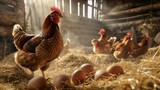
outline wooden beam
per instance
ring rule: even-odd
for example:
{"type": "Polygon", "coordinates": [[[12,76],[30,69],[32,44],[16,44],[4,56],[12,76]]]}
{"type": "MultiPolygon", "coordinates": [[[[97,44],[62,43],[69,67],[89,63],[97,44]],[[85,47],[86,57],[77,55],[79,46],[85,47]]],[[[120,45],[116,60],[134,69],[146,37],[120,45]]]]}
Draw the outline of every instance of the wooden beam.
{"type": "Polygon", "coordinates": [[[130,21],[134,21],[142,19],[145,19],[152,16],[157,17],[159,17],[160,15],[160,11],[156,12],[155,12],[144,14],[133,16],[125,17],[121,18],[109,19],[103,19],[102,22],[111,23],[118,23],[130,21]]]}
{"type": "MultiPolygon", "coordinates": [[[[124,23],[114,23],[110,24],[108,23],[104,23],[104,25],[107,25],[111,27],[117,27],[126,26],[124,27],[128,26],[132,26],[142,24],[146,21],[146,19],[142,19],[142,20],[133,21],[129,21],[124,23]]],[[[160,21],[160,17],[155,17],[147,19],[152,22],[159,21],[160,21]]]]}
{"type": "Polygon", "coordinates": [[[0,26],[0,36],[11,36],[12,34],[11,35],[13,27],[12,26],[8,26],[4,27],[0,26]]]}
{"type": "Polygon", "coordinates": [[[16,6],[17,5],[16,0],[0,0],[0,4],[11,5],[12,6],[16,6]]]}
{"type": "Polygon", "coordinates": [[[128,15],[134,15],[139,14],[145,12],[147,12],[155,10],[159,10],[160,8],[160,3],[158,3],[156,4],[144,6],[139,7],[126,10],[114,12],[108,13],[108,14],[103,16],[103,18],[107,17],[108,18],[113,18],[122,17],[128,15]]]}
{"type": "Polygon", "coordinates": [[[6,12],[8,11],[4,12],[1,12],[0,21],[0,25],[12,25],[16,23],[17,23],[17,18],[15,14],[16,13],[10,12],[6,12]]]}
{"type": "Polygon", "coordinates": [[[94,16],[94,0],[92,0],[92,19],[94,16]]]}

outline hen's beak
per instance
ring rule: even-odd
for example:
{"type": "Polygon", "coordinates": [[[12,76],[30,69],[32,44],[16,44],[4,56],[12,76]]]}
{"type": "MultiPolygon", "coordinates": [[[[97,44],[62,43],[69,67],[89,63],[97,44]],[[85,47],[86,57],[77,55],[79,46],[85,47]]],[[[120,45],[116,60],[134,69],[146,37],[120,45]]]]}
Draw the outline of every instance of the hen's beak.
{"type": "Polygon", "coordinates": [[[60,13],[59,16],[58,14],[59,18],[63,18],[63,17],[60,13]]]}

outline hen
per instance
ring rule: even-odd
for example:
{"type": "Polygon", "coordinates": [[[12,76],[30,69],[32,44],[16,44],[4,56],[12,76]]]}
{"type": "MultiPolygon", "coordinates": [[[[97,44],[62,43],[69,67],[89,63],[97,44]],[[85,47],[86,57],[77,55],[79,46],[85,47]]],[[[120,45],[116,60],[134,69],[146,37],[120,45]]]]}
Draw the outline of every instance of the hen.
{"type": "Polygon", "coordinates": [[[28,34],[24,31],[23,30],[21,26],[17,24],[15,25],[14,26],[12,34],[14,38],[14,43],[18,50],[15,54],[15,61],[18,65],[29,69],[34,72],[36,70],[40,68],[41,72],[42,70],[42,74],[45,78],[44,73],[44,72],[49,66],[51,61],[52,61],[58,57],[63,48],[63,41],[59,28],[58,24],[62,16],[61,12],[58,8],[54,7],[51,7],[51,9],[52,13],[47,16],[43,24],[43,28],[41,34],[37,35],[32,35],[28,34]]]}
{"type": "Polygon", "coordinates": [[[128,34],[123,38],[121,42],[120,42],[116,45],[115,50],[113,54],[115,58],[119,60],[122,59],[127,59],[130,54],[131,50],[131,46],[133,42],[131,41],[132,35],[130,33],[126,33],[128,34]]]}
{"type": "Polygon", "coordinates": [[[107,46],[108,42],[107,38],[108,39],[107,33],[106,33],[104,29],[100,29],[99,33],[97,34],[100,34],[100,38],[98,39],[93,39],[91,42],[91,43],[93,46],[93,52],[97,54],[104,54],[109,53],[109,48],[107,46]]]}
{"type": "Polygon", "coordinates": [[[146,53],[148,50],[148,46],[149,48],[148,43],[149,37],[147,37],[143,38],[138,44],[133,43],[131,49],[131,53],[129,54],[135,58],[146,53]]]}

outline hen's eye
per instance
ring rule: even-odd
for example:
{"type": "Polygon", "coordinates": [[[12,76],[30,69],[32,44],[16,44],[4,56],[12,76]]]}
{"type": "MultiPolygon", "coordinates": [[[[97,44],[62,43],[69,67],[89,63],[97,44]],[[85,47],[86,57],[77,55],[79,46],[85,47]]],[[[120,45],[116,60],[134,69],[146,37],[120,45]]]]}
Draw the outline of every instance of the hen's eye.
{"type": "Polygon", "coordinates": [[[53,14],[50,14],[50,16],[57,16],[59,14],[55,13],[51,13],[53,14]]]}

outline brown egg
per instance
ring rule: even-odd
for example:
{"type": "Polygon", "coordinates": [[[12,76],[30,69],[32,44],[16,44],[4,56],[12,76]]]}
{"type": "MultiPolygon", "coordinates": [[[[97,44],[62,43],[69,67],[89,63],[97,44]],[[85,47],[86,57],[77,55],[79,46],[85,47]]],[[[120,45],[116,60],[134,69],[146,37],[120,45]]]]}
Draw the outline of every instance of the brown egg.
{"type": "Polygon", "coordinates": [[[102,79],[103,78],[107,78],[111,76],[107,71],[99,70],[97,70],[94,76],[94,80],[102,79]]]}
{"type": "Polygon", "coordinates": [[[47,85],[46,79],[42,76],[36,76],[38,77],[34,77],[28,82],[27,86],[27,90],[45,90],[45,89],[47,85]]]}
{"type": "Polygon", "coordinates": [[[107,72],[111,73],[112,74],[117,74],[115,75],[120,74],[124,74],[124,71],[122,67],[118,65],[112,65],[107,68],[107,72]]]}
{"type": "Polygon", "coordinates": [[[71,79],[74,84],[75,85],[79,85],[83,83],[86,79],[86,74],[82,69],[79,69],[75,70],[72,74],[71,79]]]}
{"type": "Polygon", "coordinates": [[[53,82],[54,86],[58,89],[65,89],[66,87],[66,89],[71,87],[71,83],[70,78],[66,75],[60,75],[56,77],[55,78],[53,82]]]}
{"type": "Polygon", "coordinates": [[[86,63],[82,65],[81,64],[80,69],[81,69],[86,72],[87,75],[92,72],[94,71],[94,68],[91,64],[87,63],[86,63]]]}

